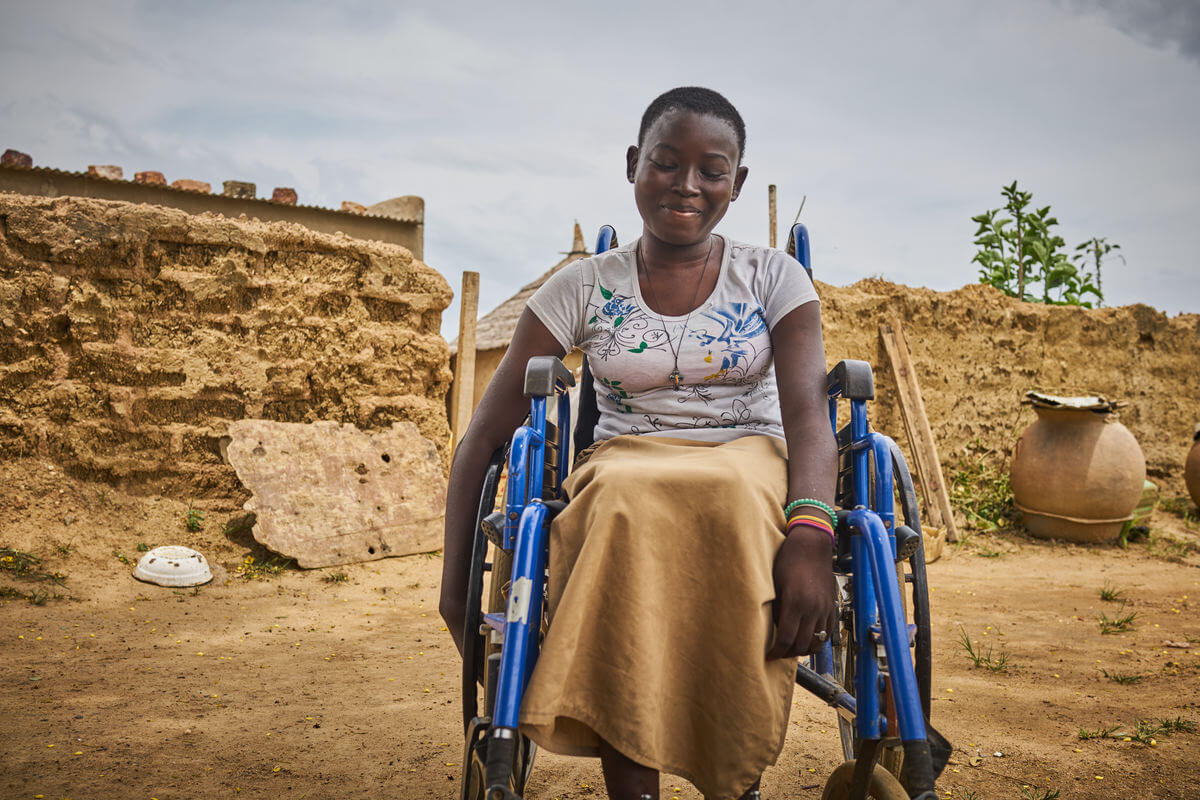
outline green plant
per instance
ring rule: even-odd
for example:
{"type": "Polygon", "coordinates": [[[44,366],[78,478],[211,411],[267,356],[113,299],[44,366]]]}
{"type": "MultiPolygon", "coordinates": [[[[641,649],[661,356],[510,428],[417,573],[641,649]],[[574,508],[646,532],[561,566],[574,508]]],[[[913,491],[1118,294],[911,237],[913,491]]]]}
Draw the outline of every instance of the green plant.
{"type": "Polygon", "coordinates": [[[236,569],[236,573],[242,576],[245,580],[264,579],[279,575],[293,563],[291,559],[283,559],[273,556],[263,561],[258,561],[253,555],[247,555],[236,569]]]}
{"type": "MultiPolygon", "coordinates": [[[[1032,202],[1032,193],[1020,190],[1015,182],[1001,189],[1006,202],[1003,207],[986,211],[971,218],[978,225],[973,242],[979,249],[971,262],[979,264],[979,282],[991,285],[1008,295],[1032,302],[1093,307],[1089,295],[1099,304],[1103,299],[1098,283],[1093,283],[1086,260],[1080,257],[1075,264],[1064,250],[1065,241],[1052,230],[1060,224],[1050,213],[1050,206],[1028,210],[1032,202]],[[1038,283],[1042,285],[1040,299],[1029,290],[1038,283]]],[[[1087,250],[1088,243],[1084,243],[1079,249],[1087,250]]]]}
{"type": "Polygon", "coordinates": [[[124,564],[128,565],[133,563],[131,559],[120,551],[112,550],[112,555],[119,561],[124,564]]]}
{"type": "Polygon", "coordinates": [[[201,530],[204,518],[204,514],[199,510],[193,507],[189,507],[184,516],[184,521],[186,529],[191,532],[197,532],[201,530]]]}
{"type": "Polygon", "coordinates": [[[1119,729],[1120,725],[1115,725],[1110,727],[1091,730],[1079,726],[1077,735],[1079,740],[1118,738],[1115,734],[1119,729]]]}
{"type": "Polygon", "coordinates": [[[153,544],[148,544],[143,542],[139,542],[136,547],[138,552],[147,552],[157,546],[153,544]]]}
{"type": "Polygon", "coordinates": [[[1165,734],[1169,735],[1176,732],[1195,732],[1197,727],[1194,721],[1184,719],[1178,716],[1173,719],[1160,719],[1159,724],[1163,729],[1165,734]]]}
{"type": "Polygon", "coordinates": [[[950,491],[953,505],[962,511],[975,526],[984,531],[994,531],[1012,524],[1016,518],[1010,475],[1003,457],[997,451],[986,448],[978,439],[967,446],[965,455],[949,469],[950,491]]]}
{"type": "Polygon", "coordinates": [[[346,573],[338,570],[338,572],[330,573],[324,576],[323,580],[326,582],[333,583],[348,582],[348,577],[346,573]]]}
{"type": "Polygon", "coordinates": [[[1123,603],[1116,616],[1109,618],[1106,613],[1102,613],[1098,619],[1100,630],[1102,634],[1110,634],[1127,632],[1132,629],[1133,623],[1137,616],[1137,611],[1124,613],[1125,606],[1123,603]]]}
{"type": "MultiPolygon", "coordinates": [[[[1103,259],[1114,251],[1120,249],[1120,245],[1107,243],[1106,237],[1094,237],[1076,246],[1077,253],[1073,258],[1082,270],[1086,267],[1086,263],[1089,258],[1093,261],[1096,290],[1101,299],[1097,303],[1097,307],[1101,306],[1102,296],[1101,268],[1103,259]]],[[[1123,255],[1117,254],[1122,263],[1126,263],[1123,255]]]]}
{"type": "Polygon", "coordinates": [[[1131,675],[1115,672],[1111,673],[1101,667],[1101,671],[1104,676],[1117,683],[1123,685],[1136,683],[1144,679],[1144,675],[1131,675]]]}
{"type": "Polygon", "coordinates": [[[1047,788],[1043,789],[1036,787],[1022,786],[1021,800],[1057,800],[1060,795],[1060,790],[1047,788]]]}
{"type": "MultiPolygon", "coordinates": [[[[42,559],[34,554],[6,547],[0,547],[0,570],[9,573],[14,579],[47,583],[53,586],[65,586],[66,576],[56,572],[48,572],[40,567],[42,559]]],[[[13,587],[3,587],[0,591],[0,597],[24,597],[33,605],[43,605],[49,598],[58,599],[64,596],[56,592],[52,594],[49,589],[36,587],[27,592],[23,592],[13,587]]]]}
{"type": "Polygon", "coordinates": [[[990,644],[985,652],[973,642],[963,627],[960,626],[959,646],[964,650],[967,658],[977,667],[983,667],[993,672],[1006,672],[1009,666],[1008,657],[1005,652],[993,657],[993,649],[990,644]]]}
{"type": "Polygon", "coordinates": [[[1200,510],[1193,506],[1187,498],[1183,497],[1176,497],[1174,498],[1160,498],[1158,502],[1158,508],[1166,512],[1181,518],[1186,522],[1194,522],[1200,520],[1200,510]]]}
{"type": "Polygon", "coordinates": [[[1107,602],[1123,601],[1123,590],[1111,586],[1107,580],[1100,590],[1099,595],[1100,599],[1107,602]]]}

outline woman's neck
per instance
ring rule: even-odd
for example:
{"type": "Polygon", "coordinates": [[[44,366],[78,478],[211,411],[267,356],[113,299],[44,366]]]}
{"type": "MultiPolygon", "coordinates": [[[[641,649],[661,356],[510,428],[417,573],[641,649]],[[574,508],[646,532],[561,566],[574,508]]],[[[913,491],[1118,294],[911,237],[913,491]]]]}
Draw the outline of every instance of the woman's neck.
{"type": "Polygon", "coordinates": [[[695,243],[684,245],[674,245],[658,239],[644,229],[640,245],[643,267],[648,270],[675,272],[684,272],[703,268],[713,250],[713,234],[695,243]]]}

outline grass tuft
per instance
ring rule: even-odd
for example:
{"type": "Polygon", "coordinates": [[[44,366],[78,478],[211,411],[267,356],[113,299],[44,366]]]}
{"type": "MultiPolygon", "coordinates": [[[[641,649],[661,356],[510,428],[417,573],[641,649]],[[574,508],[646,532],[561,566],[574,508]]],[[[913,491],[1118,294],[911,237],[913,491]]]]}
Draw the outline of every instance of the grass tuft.
{"type": "Polygon", "coordinates": [[[1101,667],[1101,672],[1108,678],[1116,683],[1124,685],[1136,683],[1144,679],[1145,675],[1132,675],[1114,672],[1110,673],[1101,667]]]}
{"type": "Polygon", "coordinates": [[[1137,617],[1137,611],[1123,613],[1126,605],[1122,604],[1121,608],[1118,610],[1117,615],[1111,618],[1103,612],[1098,619],[1101,633],[1106,635],[1110,634],[1123,633],[1132,630],[1134,621],[1137,617]]]}
{"type": "Polygon", "coordinates": [[[993,656],[993,647],[989,644],[985,652],[973,642],[965,630],[960,625],[960,636],[958,641],[959,645],[965,652],[966,657],[973,662],[974,666],[985,668],[996,673],[1005,672],[1009,669],[1008,655],[1003,653],[993,656]]]}
{"type": "Polygon", "coordinates": [[[1107,580],[1099,591],[1099,598],[1106,602],[1113,602],[1124,601],[1123,590],[1114,587],[1107,580]]]}

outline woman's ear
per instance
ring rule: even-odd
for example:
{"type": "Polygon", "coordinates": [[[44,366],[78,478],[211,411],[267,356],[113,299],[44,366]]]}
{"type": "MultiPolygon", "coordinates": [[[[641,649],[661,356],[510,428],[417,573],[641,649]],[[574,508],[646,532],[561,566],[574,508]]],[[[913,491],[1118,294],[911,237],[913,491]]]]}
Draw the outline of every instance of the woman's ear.
{"type": "Polygon", "coordinates": [[[634,183],[638,162],[639,150],[636,145],[630,145],[626,154],[626,168],[627,178],[630,183],[634,183]]]}
{"type": "Polygon", "coordinates": [[[736,173],[731,198],[731,202],[737,199],[740,194],[743,185],[748,175],[748,167],[743,165],[738,167],[736,173]]]}

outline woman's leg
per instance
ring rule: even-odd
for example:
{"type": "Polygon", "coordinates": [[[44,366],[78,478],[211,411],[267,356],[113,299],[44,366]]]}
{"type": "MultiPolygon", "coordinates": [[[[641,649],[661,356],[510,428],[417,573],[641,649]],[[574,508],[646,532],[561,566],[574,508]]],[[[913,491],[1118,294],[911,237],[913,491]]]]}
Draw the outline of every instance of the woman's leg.
{"type": "Polygon", "coordinates": [[[645,797],[655,800],[659,800],[659,774],[657,770],[638,764],[617,751],[602,739],[599,746],[603,773],[609,800],[641,800],[645,797]]]}

